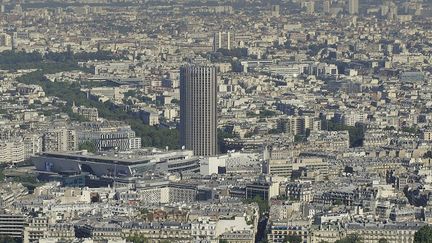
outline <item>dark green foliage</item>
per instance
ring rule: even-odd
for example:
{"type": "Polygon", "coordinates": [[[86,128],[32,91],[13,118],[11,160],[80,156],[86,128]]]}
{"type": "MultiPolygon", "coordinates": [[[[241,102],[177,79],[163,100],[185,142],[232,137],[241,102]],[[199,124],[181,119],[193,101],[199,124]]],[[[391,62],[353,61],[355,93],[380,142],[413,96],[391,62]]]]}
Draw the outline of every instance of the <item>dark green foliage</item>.
{"type": "Polygon", "coordinates": [[[321,49],[322,51],[322,49],[327,47],[327,45],[325,44],[311,44],[308,49],[308,53],[310,56],[314,56],[318,54],[321,49]]]}
{"type": "Polygon", "coordinates": [[[380,238],[382,239],[379,239],[378,243],[388,243],[388,240],[384,238],[380,238]]]}
{"type": "Polygon", "coordinates": [[[244,202],[248,204],[253,203],[253,202],[257,203],[259,207],[259,211],[262,216],[264,213],[269,211],[269,205],[268,201],[267,201],[263,199],[259,196],[256,196],[252,199],[246,199],[244,202]]]}
{"type": "Polygon", "coordinates": [[[42,60],[42,56],[41,54],[37,52],[27,53],[22,51],[18,52],[12,51],[4,51],[0,53],[0,66],[3,68],[13,67],[17,64],[24,63],[41,62],[42,60]]]}
{"type": "Polygon", "coordinates": [[[126,92],[125,91],[124,96],[125,98],[130,97],[136,97],[137,96],[137,92],[134,90],[130,90],[126,92]]]}
{"type": "Polygon", "coordinates": [[[275,128],[271,129],[267,132],[270,134],[278,134],[283,133],[283,130],[279,128],[275,128]]]}
{"type": "Polygon", "coordinates": [[[240,58],[246,58],[248,56],[248,52],[247,48],[235,48],[230,50],[226,49],[219,49],[216,51],[220,53],[224,56],[228,56],[240,58]]]}
{"type": "Polygon", "coordinates": [[[335,243],[361,243],[362,241],[360,237],[358,235],[354,234],[353,235],[349,235],[342,239],[336,241],[335,243]]]}
{"type": "Polygon", "coordinates": [[[354,172],[353,167],[349,166],[345,166],[344,171],[346,173],[348,173],[353,174],[354,172]]]}
{"type": "Polygon", "coordinates": [[[236,61],[231,61],[232,71],[235,72],[243,72],[243,66],[242,66],[240,61],[238,60],[234,60],[236,61]]]}
{"type": "Polygon", "coordinates": [[[4,169],[2,168],[0,168],[0,182],[2,182],[5,178],[5,176],[3,172],[4,172],[4,169]]]}
{"type": "Polygon", "coordinates": [[[414,243],[432,243],[432,226],[427,225],[425,226],[424,226],[417,231],[414,236],[414,243]]]}
{"type": "Polygon", "coordinates": [[[80,62],[92,60],[118,60],[123,58],[125,58],[120,55],[117,55],[109,51],[86,52],[84,52],[74,53],[66,51],[68,52],[49,52],[45,55],[45,59],[56,62],[80,62]]]}
{"type": "Polygon", "coordinates": [[[238,135],[234,133],[226,131],[225,129],[218,129],[217,132],[218,144],[219,152],[222,153],[226,153],[228,149],[225,145],[224,140],[224,139],[229,138],[238,138],[238,135]]]}
{"type": "Polygon", "coordinates": [[[91,196],[91,203],[96,203],[101,202],[101,199],[99,193],[96,194],[91,196]]]}
{"type": "Polygon", "coordinates": [[[286,243],[300,243],[302,242],[302,238],[299,236],[293,235],[289,235],[291,236],[286,236],[283,242],[286,243]]]}
{"type": "Polygon", "coordinates": [[[0,243],[17,243],[21,242],[20,240],[13,238],[9,236],[0,236],[0,243]]]}
{"type": "Polygon", "coordinates": [[[138,234],[133,234],[135,235],[132,235],[126,238],[126,239],[128,242],[137,243],[146,243],[151,242],[143,236],[138,234]]]}
{"type": "Polygon", "coordinates": [[[333,203],[333,205],[343,205],[343,203],[341,199],[336,199],[333,203]]]}
{"type": "Polygon", "coordinates": [[[79,145],[79,150],[87,150],[89,152],[93,153],[97,152],[97,148],[95,144],[92,142],[90,141],[86,141],[80,144],[79,145]]]}
{"type": "MultiPolygon", "coordinates": [[[[83,118],[71,112],[71,108],[73,101],[78,106],[94,107],[98,109],[99,116],[111,120],[117,120],[127,122],[140,138],[142,138],[142,145],[146,147],[151,146],[163,148],[168,145],[170,149],[178,148],[178,131],[174,129],[159,128],[146,125],[134,114],[124,111],[122,107],[118,107],[110,102],[102,103],[96,100],[91,99],[87,99],[87,95],[80,91],[80,84],[76,83],[63,83],[49,82],[43,75],[45,71],[36,71],[17,78],[19,82],[29,84],[35,84],[40,85],[48,96],[55,96],[67,101],[68,105],[65,107],[60,107],[62,111],[68,114],[71,118],[79,121],[83,121],[83,118]]],[[[59,69],[54,72],[60,71],[59,69]]]]}
{"type": "Polygon", "coordinates": [[[257,117],[258,115],[254,112],[250,111],[246,111],[246,116],[249,117],[257,117]]]}
{"type": "Polygon", "coordinates": [[[423,156],[423,158],[432,158],[432,151],[427,151],[423,156]]]}
{"type": "Polygon", "coordinates": [[[418,135],[419,133],[420,135],[420,131],[418,127],[404,127],[401,129],[404,133],[405,132],[418,135]]]}
{"type": "Polygon", "coordinates": [[[274,111],[269,110],[265,109],[263,110],[261,110],[259,115],[261,119],[262,118],[272,117],[276,115],[276,112],[274,111]]]}
{"type": "Polygon", "coordinates": [[[255,136],[255,132],[253,131],[249,131],[244,134],[244,138],[249,138],[253,137],[254,134],[255,136]]]}
{"type": "Polygon", "coordinates": [[[44,73],[54,73],[56,69],[60,68],[59,71],[67,71],[77,69],[82,69],[77,66],[77,62],[81,61],[96,60],[117,60],[125,57],[123,56],[114,54],[108,51],[88,52],[73,53],[71,52],[48,52],[44,57],[41,53],[35,52],[28,53],[23,51],[4,51],[0,53],[0,69],[16,70],[17,69],[40,69],[44,70],[44,73]]]}
{"type": "Polygon", "coordinates": [[[26,175],[18,176],[13,178],[13,181],[16,182],[20,183],[24,186],[32,193],[35,188],[41,184],[34,174],[27,174],[26,175]]]}
{"type": "Polygon", "coordinates": [[[356,127],[348,126],[336,123],[330,120],[324,120],[326,119],[322,120],[322,127],[324,130],[333,131],[344,131],[344,130],[348,131],[349,135],[350,147],[359,147],[363,145],[364,135],[364,128],[361,126],[354,126],[356,127]]]}
{"type": "Polygon", "coordinates": [[[304,142],[306,139],[307,138],[303,135],[298,134],[294,136],[294,142],[297,143],[304,142]]]}
{"type": "Polygon", "coordinates": [[[180,101],[177,99],[172,99],[171,102],[173,104],[180,104],[180,101]]]}

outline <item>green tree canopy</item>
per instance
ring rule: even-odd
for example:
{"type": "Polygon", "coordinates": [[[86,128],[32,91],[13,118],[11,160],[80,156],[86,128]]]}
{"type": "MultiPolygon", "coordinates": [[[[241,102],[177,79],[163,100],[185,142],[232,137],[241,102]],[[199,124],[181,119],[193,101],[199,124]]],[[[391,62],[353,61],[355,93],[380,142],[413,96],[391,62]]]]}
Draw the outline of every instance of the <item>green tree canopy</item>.
{"type": "Polygon", "coordinates": [[[17,241],[16,239],[9,236],[0,236],[0,243],[18,243],[18,239],[17,241]]]}
{"type": "Polygon", "coordinates": [[[360,237],[358,235],[354,234],[353,235],[349,235],[342,239],[336,241],[335,243],[361,243],[362,241],[360,237]]]}
{"type": "Polygon", "coordinates": [[[285,238],[283,242],[286,243],[300,243],[302,242],[302,238],[299,236],[295,235],[291,235],[286,237],[285,238]]]}
{"type": "Polygon", "coordinates": [[[349,135],[350,147],[359,147],[363,145],[364,135],[364,129],[362,126],[358,126],[352,127],[354,126],[348,126],[341,124],[336,123],[331,120],[328,120],[324,119],[320,121],[322,122],[322,128],[329,131],[348,131],[349,135]]]}
{"type": "Polygon", "coordinates": [[[94,143],[90,141],[86,141],[79,144],[79,150],[87,150],[88,152],[95,153],[97,152],[97,148],[95,144],[96,143],[94,143]]]}
{"type": "Polygon", "coordinates": [[[150,241],[143,236],[144,235],[138,234],[134,234],[129,236],[125,239],[129,242],[136,243],[147,243],[150,241]]]}
{"type": "Polygon", "coordinates": [[[432,243],[432,226],[427,225],[425,226],[424,226],[417,231],[414,236],[414,243],[432,243]]]}
{"type": "Polygon", "coordinates": [[[260,214],[263,214],[264,212],[268,212],[269,208],[269,202],[263,199],[259,196],[258,195],[251,199],[246,199],[244,202],[249,204],[255,202],[257,203],[259,208],[260,214]]]}
{"type": "Polygon", "coordinates": [[[49,82],[44,76],[45,73],[54,73],[63,70],[61,66],[57,67],[53,67],[49,69],[32,72],[17,78],[19,82],[27,84],[35,84],[40,85],[48,96],[60,97],[66,101],[68,105],[60,107],[62,111],[68,114],[74,120],[82,121],[81,117],[71,111],[71,106],[74,101],[77,106],[93,107],[98,109],[99,116],[109,120],[114,120],[123,121],[131,126],[131,127],[136,133],[136,135],[142,138],[142,146],[147,147],[155,147],[164,148],[167,146],[171,149],[178,148],[178,130],[176,129],[161,128],[145,125],[140,118],[136,116],[133,112],[128,112],[123,109],[123,107],[118,106],[113,103],[108,101],[104,103],[100,102],[96,99],[88,99],[85,93],[81,92],[81,88],[80,84],[74,83],[69,83],[49,82]]]}

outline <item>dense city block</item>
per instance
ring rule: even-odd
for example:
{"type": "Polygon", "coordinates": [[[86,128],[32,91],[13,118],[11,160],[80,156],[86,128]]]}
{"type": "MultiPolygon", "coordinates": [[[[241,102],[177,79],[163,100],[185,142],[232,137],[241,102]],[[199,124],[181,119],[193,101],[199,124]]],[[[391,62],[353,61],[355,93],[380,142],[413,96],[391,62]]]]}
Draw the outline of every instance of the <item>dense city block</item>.
{"type": "Polygon", "coordinates": [[[0,243],[273,243],[432,243],[432,1],[428,0],[1,0],[0,6],[0,243]]]}

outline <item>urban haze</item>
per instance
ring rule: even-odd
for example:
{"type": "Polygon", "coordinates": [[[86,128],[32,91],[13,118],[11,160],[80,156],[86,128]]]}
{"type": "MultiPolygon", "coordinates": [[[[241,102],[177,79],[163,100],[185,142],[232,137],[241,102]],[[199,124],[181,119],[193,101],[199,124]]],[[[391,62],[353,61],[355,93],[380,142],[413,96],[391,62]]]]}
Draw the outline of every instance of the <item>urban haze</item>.
{"type": "Polygon", "coordinates": [[[432,0],[0,0],[0,243],[432,243],[432,0]]]}

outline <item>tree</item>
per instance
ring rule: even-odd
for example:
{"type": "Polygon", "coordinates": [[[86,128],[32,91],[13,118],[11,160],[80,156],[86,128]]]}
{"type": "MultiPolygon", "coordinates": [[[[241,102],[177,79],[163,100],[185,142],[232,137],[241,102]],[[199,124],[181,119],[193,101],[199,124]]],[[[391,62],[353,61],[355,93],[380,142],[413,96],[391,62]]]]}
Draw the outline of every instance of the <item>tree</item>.
{"type": "Polygon", "coordinates": [[[225,144],[224,140],[227,138],[238,138],[239,136],[231,131],[230,132],[225,129],[218,129],[217,131],[217,135],[219,152],[224,153],[225,153],[229,150],[228,149],[225,145],[225,144]]]}
{"type": "Polygon", "coordinates": [[[419,134],[420,132],[419,128],[415,126],[411,127],[404,127],[401,129],[404,133],[405,132],[413,134],[419,134]]]}
{"type": "Polygon", "coordinates": [[[417,231],[414,236],[414,243],[432,243],[432,226],[427,225],[425,226],[424,226],[417,231]]]}
{"type": "Polygon", "coordinates": [[[277,128],[272,128],[274,129],[270,129],[268,132],[268,134],[279,134],[284,132],[282,130],[277,128]]]}
{"type": "Polygon", "coordinates": [[[337,199],[334,201],[334,205],[342,205],[343,203],[341,199],[337,199]]]}
{"type": "Polygon", "coordinates": [[[261,110],[259,116],[262,118],[272,117],[276,115],[276,112],[270,110],[264,109],[265,110],[261,110]]]}
{"type": "Polygon", "coordinates": [[[331,120],[322,119],[321,121],[322,125],[322,128],[329,131],[344,131],[344,130],[348,131],[349,135],[350,147],[358,147],[363,145],[364,135],[364,127],[361,125],[356,125],[355,127],[351,126],[347,126],[342,124],[339,124],[331,120]]]}
{"type": "Polygon", "coordinates": [[[346,173],[353,174],[354,172],[353,167],[349,166],[345,166],[344,171],[346,173]]]}
{"type": "Polygon", "coordinates": [[[0,243],[16,243],[19,242],[15,239],[9,236],[0,236],[0,243]]]}
{"type": "Polygon", "coordinates": [[[101,200],[99,193],[96,194],[91,196],[91,202],[94,203],[100,202],[101,200]]]}
{"type": "Polygon", "coordinates": [[[291,236],[286,236],[283,242],[286,243],[300,243],[302,242],[302,238],[300,236],[294,235],[289,235],[291,236]]]}
{"type": "Polygon", "coordinates": [[[119,120],[129,124],[136,133],[136,135],[142,138],[142,146],[147,147],[155,147],[164,148],[167,146],[171,149],[178,148],[178,129],[173,129],[161,128],[145,125],[137,115],[132,112],[128,112],[123,109],[124,107],[119,106],[109,101],[102,103],[95,99],[88,99],[85,93],[81,92],[81,86],[77,83],[58,83],[48,81],[43,75],[47,73],[55,73],[59,71],[67,71],[68,67],[59,66],[59,67],[54,66],[49,68],[29,73],[19,77],[17,80],[22,83],[29,84],[35,84],[40,85],[48,96],[60,97],[66,101],[68,105],[66,106],[59,106],[60,110],[68,114],[75,120],[81,120],[79,116],[71,111],[71,106],[74,101],[77,106],[93,107],[98,109],[99,116],[109,120],[119,120]]]}
{"type": "Polygon", "coordinates": [[[175,104],[179,105],[180,103],[180,101],[179,100],[174,98],[174,99],[171,100],[172,105],[173,104],[175,104]]]}
{"type": "Polygon", "coordinates": [[[240,61],[238,60],[234,60],[236,61],[232,61],[231,64],[233,72],[243,72],[243,66],[242,66],[240,61]]]}
{"type": "Polygon", "coordinates": [[[255,132],[251,131],[249,131],[244,134],[244,138],[251,138],[254,134],[255,136],[255,132]]]}
{"type": "Polygon", "coordinates": [[[0,182],[1,182],[5,179],[4,172],[4,171],[1,167],[0,170],[0,182]]]}
{"type": "Polygon", "coordinates": [[[298,134],[294,136],[294,141],[295,143],[299,143],[305,141],[306,139],[307,138],[303,135],[298,134]]]}
{"type": "Polygon", "coordinates": [[[136,243],[147,243],[150,241],[143,236],[144,235],[138,234],[134,234],[129,236],[125,239],[129,242],[136,243]]]}
{"type": "Polygon", "coordinates": [[[384,238],[380,238],[382,239],[379,239],[378,243],[388,243],[388,240],[384,238]]]}
{"type": "Polygon", "coordinates": [[[248,49],[246,48],[235,48],[230,50],[221,48],[223,49],[218,49],[217,52],[222,54],[223,56],[227,56],[240,58],[244,58],[248,56],[248,49]]]}
{"type": "Polygon", "coordinates": [[[342,239],[336,241],[335,243],[361,243],[362,241],[360,237],[358,235],[354,234],[353,235],[349,235],[342,239]]]}
{"type": "Polygon", "coordinates": [[[87,150],[88,152],[95,153],[97,152],[97,149],[95,143],[94,143],[90,141],[86,141],[79,144],[79,150],[87,150]]]}
{"type": "Polygon", "coordinates": [[[427,151],[423,156],[423,158],[432,158],[432,151],[427,151]]]}
{"type": "Polygon", "coordinates": [[[125,98],[130,97],[135,97],[137,96],[137,92],[134,90],[128,90],[128,91],[124,93],[124,96],[125,98]]]}
{"type": "Polygon", "coordinates": [[[249,204],[254,202],[258,204],[260,214],[262,215],[263,213],[268,212],[269,208],[269,206],[268,201],[267,201],[263,199],[259,196],[258,195],[251,199],[246,199],[245,203],[247,203],[249,204]]]}
{"type": "Polygon", "coordinates": [[[69,47],[67,52],[49,52],[43,55],[41,53],[34,51],[35,52],[15,51],[6,51],[0,52],[0,68],[3,69],[15,70],[18,69],[49,69],[53,67],[60,66],[67,67],[75,69],[79,69],[77,62],[81,61],[96,60],[117,60],[126,58],[124,54],[119,54],[108,51],[86,52],[74,53],[73,54],[69,47]]]}

